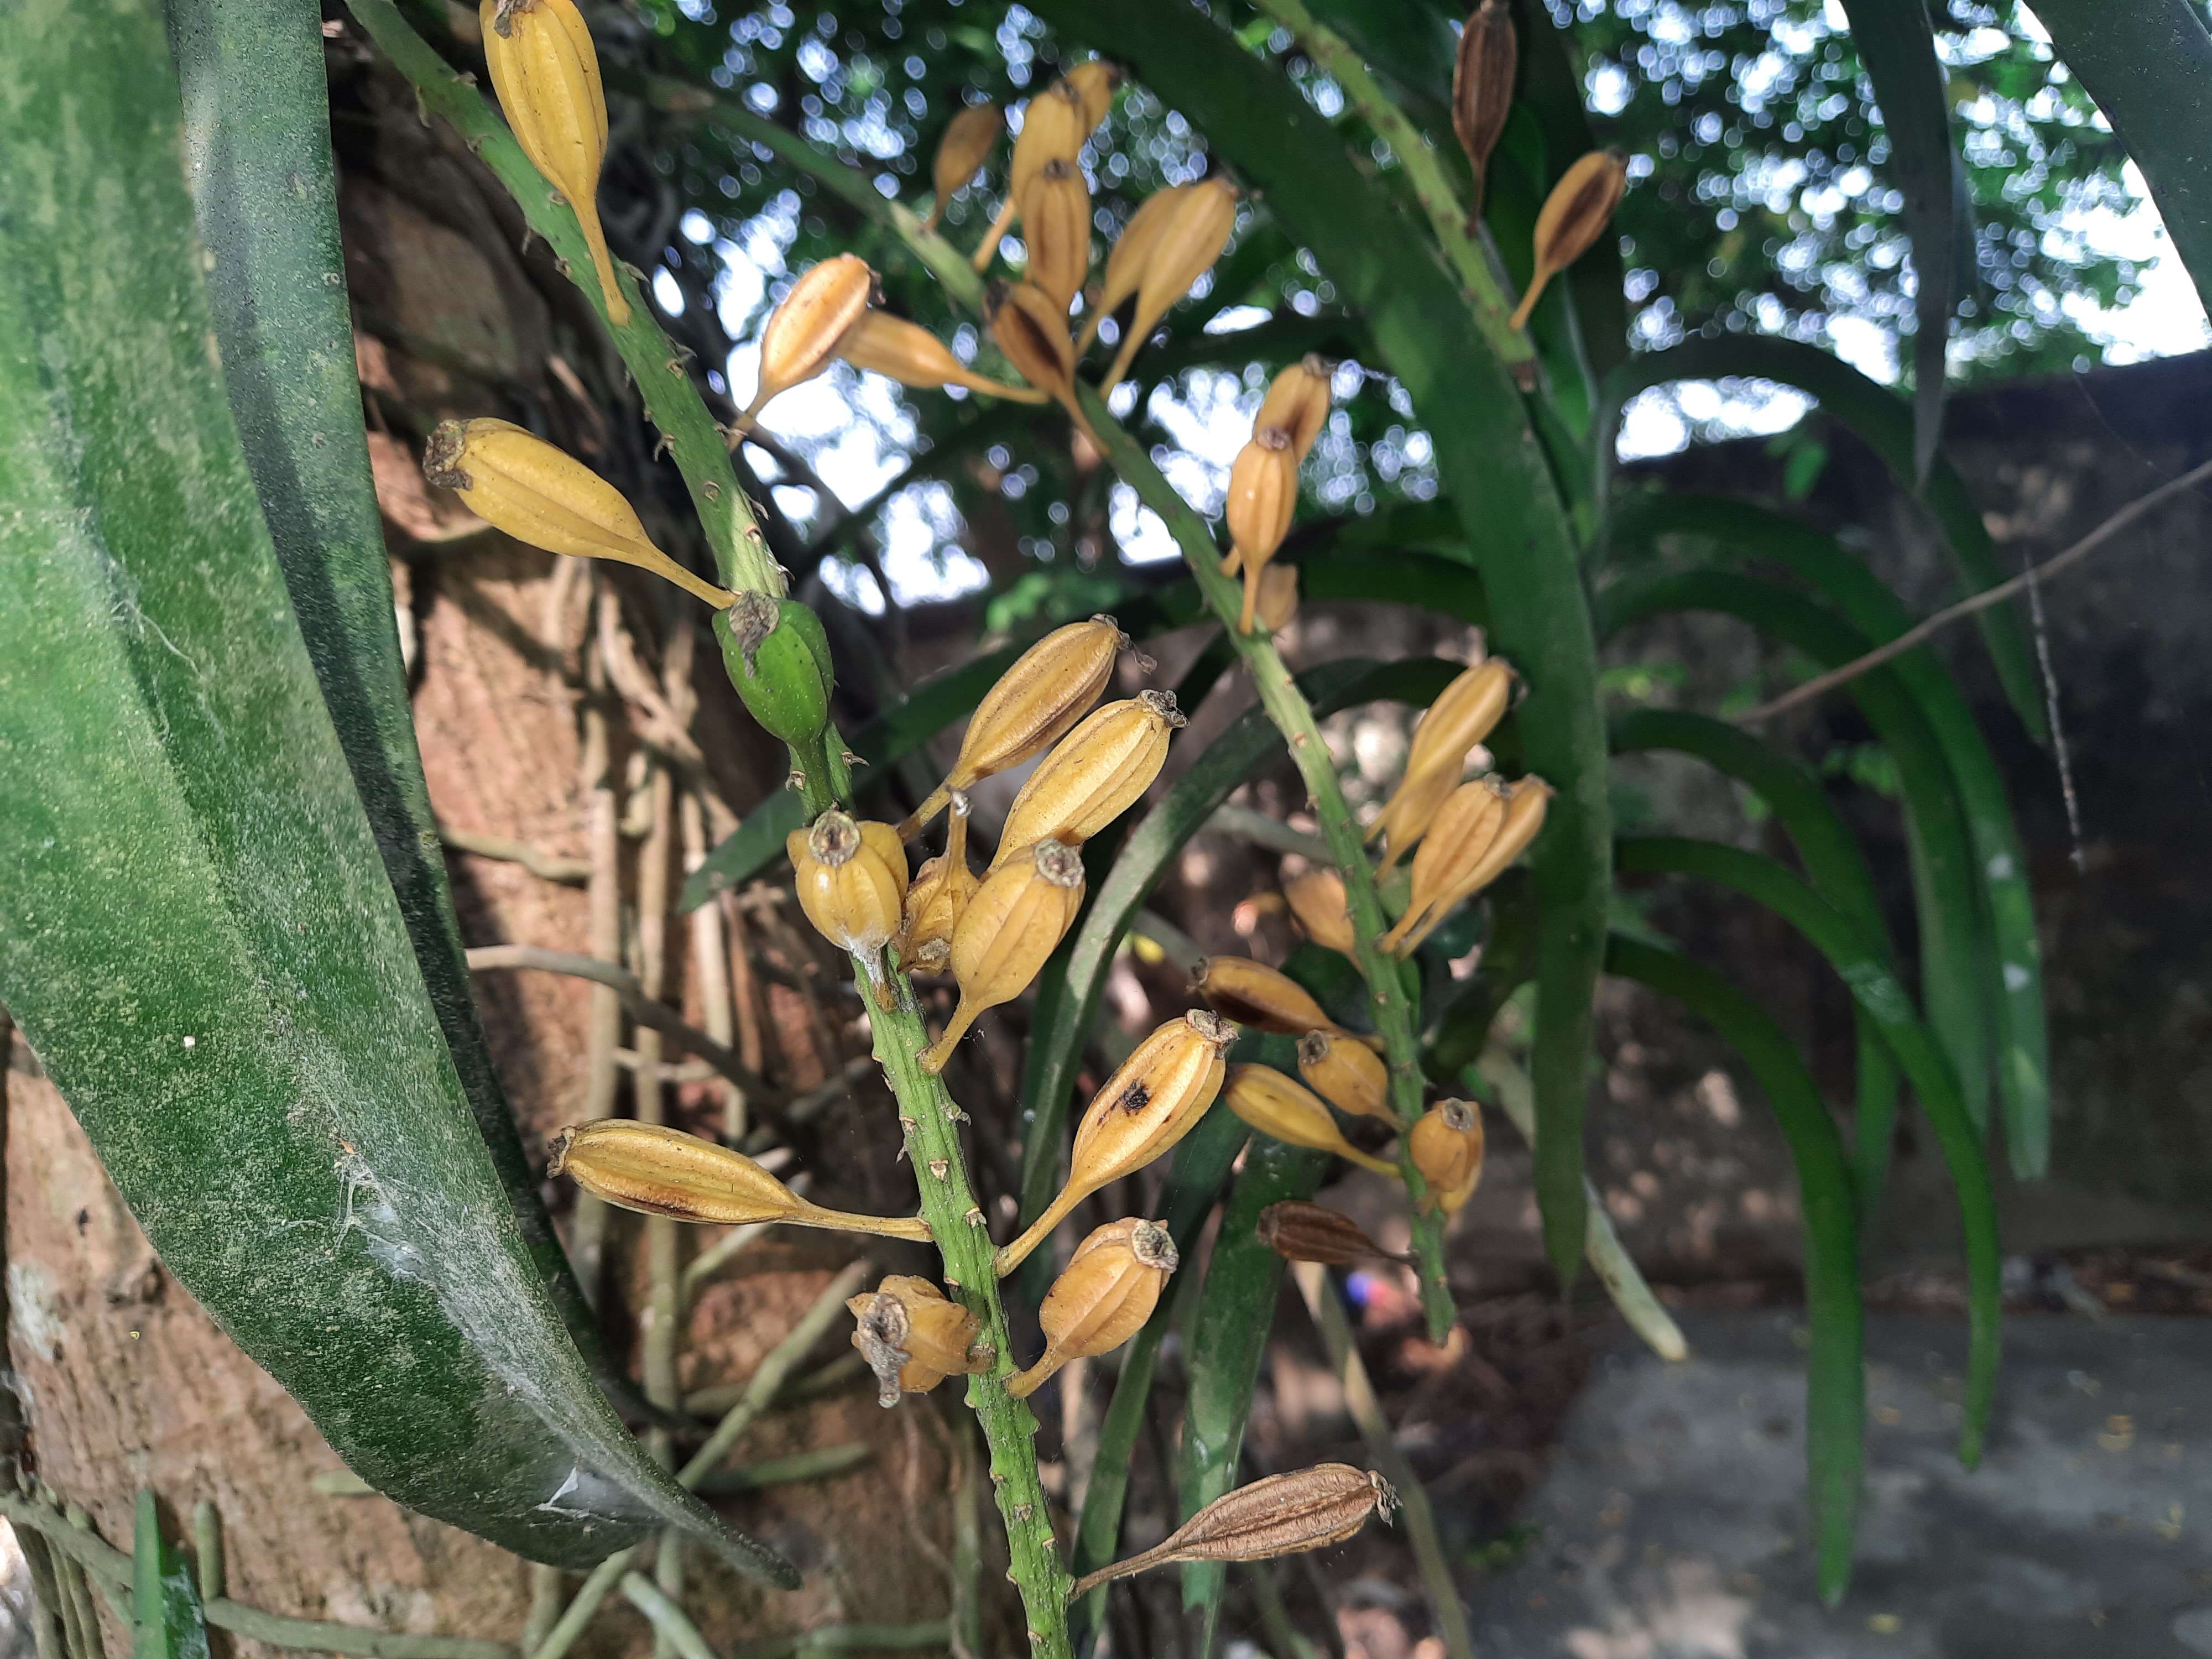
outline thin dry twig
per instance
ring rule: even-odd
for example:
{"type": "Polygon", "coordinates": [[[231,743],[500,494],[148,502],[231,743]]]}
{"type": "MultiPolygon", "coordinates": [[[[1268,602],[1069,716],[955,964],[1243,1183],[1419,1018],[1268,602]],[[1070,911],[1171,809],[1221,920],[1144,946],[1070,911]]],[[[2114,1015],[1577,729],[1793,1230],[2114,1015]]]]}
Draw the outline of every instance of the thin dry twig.
{"type": "Polygon", "coordinates": [[[2148,492],[2120,509],[2062,552],[2008,580],[1931,615],[1904,633],[1848,663],[1811,678],[1788,692],[1736,718],[1737,725],[1759,724],[1856,678],[1911,650],[1955,623],[1993,607],[2071,568],[2164,501],[2212,477],[2212,461],[2208,461],[2148,492]]]}
{"type": "Polygon", "coordinates": [[[544,880],[568,886],[585,886],[592,871],[589,860],[567,856],[519,840],[440,823],[436,829],[441,840],[450,849],[491,860],[517,864],[544,880]]]}

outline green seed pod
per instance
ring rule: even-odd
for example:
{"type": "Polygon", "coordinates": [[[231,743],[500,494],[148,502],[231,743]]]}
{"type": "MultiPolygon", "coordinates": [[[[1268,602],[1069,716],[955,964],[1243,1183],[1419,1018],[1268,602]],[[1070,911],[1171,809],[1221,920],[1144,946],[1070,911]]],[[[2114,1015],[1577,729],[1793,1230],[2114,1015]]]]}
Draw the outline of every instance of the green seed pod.
{"type": "Polygon", "coordinates": [[[723,651],[727,672],[743,702],[765,732],[787,744],[798,744],[817,737],[827,723],[834,676],[826,635],[817,616],[804,604],[746,591],[726,611],[716,613],[713,628],[723,651]]]}

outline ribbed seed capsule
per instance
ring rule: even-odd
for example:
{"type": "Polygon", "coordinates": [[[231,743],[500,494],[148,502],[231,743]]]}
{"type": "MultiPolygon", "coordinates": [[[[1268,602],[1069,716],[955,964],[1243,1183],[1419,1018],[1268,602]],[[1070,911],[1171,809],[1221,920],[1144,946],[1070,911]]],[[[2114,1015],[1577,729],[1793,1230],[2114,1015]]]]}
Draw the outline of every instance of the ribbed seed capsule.
{"type": "Polygon", "coordinates": [[[1297,493],[1297,460],[1288,434],[1278,427],[1259,428],[1232,462],[1224,517],[1244,585],[1238,631],[1250,634],[1256,620],[1260,577],[1288,532],[1296,507],[1297,493]]]}
{"type": "Polygon", "coordinates": [[[821,373],[839,354],[842,341],[864,315],[875,287],[876,275],[858,255],[841,254],[819,263],[801,276],[770,315],[762,332],[758,386],[751,403],[738,417],[738,430],[748,429],[762,408],[779,393],[821,373]]]}
{"type": "Polygon", "coordinates": [[[1095,441],[1096,436],[1076,397],[1073,386],[1074,349],[1067,331],[1066,307],[1057,305],[1048,293],[1028,283],[1012,285],[994,283],[987,295],[985,316],[995,343],[1019,374],[1065,408],[1080,431],[1095,441]]]}
{"type": "Polygon", "coordinates": [[[875,1291],[848,1297],[847,1305],[857,1322],[851,1341],[878,1379],[879,1406],[895,1407],[902,1393],[926,1393],[951,1375],[985,1372],[995,1363],[995,1350],[981,1341],[981,1319],[949,1298],[930,1280],[909,1275],[887,1275],[875,1291]]]}
{"type": "Polygon", "coordinates": [[[1455,678],[1425,713],[1413,732],[1407,764],[1408,773],[1442,768],[1458,775],[1472,749],[1489,736],[1510,706],[1512,688],[1517,676],[1510,662],[1499,658],[1486,658],[1455,678]]]}
{"type": "Polygon", "coordinates": [[[786,847],[796,873],[796,889],[801,908],[817,930],[834,944],[858,957],[879,997],[884,990],[879,953],[900,929],[908,871],[903,848],[891,825],[859,821],[834,807],[822,815],[809,830],[791,832],[786,847]]]}
{"type": "Polygon", "coordinates": [[[1395,1166],[1352,1146],[1344,1137],[1326,1103],[1297,1081],[1267,1066],[1241,1063],[1229,1067],[1220,1096],[1224,1105],[1252,1128],[1288,1145],[1332,1153],[1379,1174],[1396,1179],[1399,1173],[1395,1166]]]}
{"type": "Polygon", "coordinates": [[[1489,159],[1501,137],[1510,112],[1517,59],[1517,35],[1504,0],[1481,0],[1465,21],[1457,46],[1453,78],[1451,114],[1455,131],[1472,167],[1475,188],[1469,209],[1468,234],[1477,234],[1489,159]]]}
{"type": "Polygon", "coordinates": [[[1480,1114],[1474,1106],[1465,1101],[1446,1100],[1428,1109],[1408,1134],[1409,1158],[1431,1189],[1420,1203],[1425,1212],[1441,1207],[1446,1215],[1455,1214],[1471,1197],[1480,1181],[1485,1153],[1485,1137],[1480,1114]]]}
{"type": "Polygon", "coordinates": [[[1325,426],[1331,405],[1334,367],[1317,355],[1310,354],[1276,374],[1253,422],[1255,432],[1274,427],[1287,435],[1296,460],[1302,464],[1325,426]]]}
{"type": "Polygon", "coordinates": [[[1109,1182],[1137,1171],[1174,1146],[1192,1128],[1219,1093],[1224,1073],[1223,1054],[1240,1034],[1235,1024],[1203,1011],[1191,1011],[1160,1026],[1144,1040],[1093,1097],[1078,1127],[1066,1186],[1022,1237],[997,1253],[994,1267],[1000,1278],[1012,1271],[1082,1200],[1109,1182]]]}
{"type": "Polygon", "coordinates": [[[1335,869],[1316,866],[1285,883],[1282,890],[1286,903],[1301,931],[1313,942],[1346,955],[1353,953],[1357,939],[1349,917],[1344,880],[1335,869]]]}
{"type": "Polygon", "coordinates": [[[1090,346],[1103,319],[1139,291],[1146,264],[1181,204],[1198,185],[1172,185],[1156,191],[1138,205],[1108,252],[1098,295],[1076,344],[1079,356],[1090,346]]]}
{"type": "Polygon", "coordinates": [[[1256,1480],[1206,1506],[1161,1544],[1078,1579],[1070,1592],[1071,1602],[1108,1583],[1164,1565],[1191,1561],[1252,1562],[1323,1548],[1352,1537],[1378,1510],[1386,1521],[1399,1500],[1382,1476],[1339,1462],[1256,1480]]]}
{"type": "Polygon", "coordinates": [[[1117,655],[1130,644],[1111,617],[1099,615],[1054,630],[1024,652],[983,696],[969,721],[957,761],[944,781],[898,829],[902,840],[911,840],[942,809],[952,791],[963,789],[1034,757],[1060,739],[1092,707],[1109,681],[1117,655]]]}
{"type": "Polygon", "coordinates": [[[1329,1207],[1300,1200],[1282,1200],[1262,1209],[1255,1232],[1260,1242],[1286,1261],[1329,1266],[1347,1266],[1364,1260],[1380,1259],[1412,1266],[1410,1256],[1384,1249],[1348,1217],[1329,1207]]]}
{"type": "Polygon", "coordinates": [[[1026,185],[1019,209],[1029,258],[1024,280],[1053,298],[1064,317],[1088,277],[1091,261],[1091,196],[1079,167],[1068,161],[1054,160],[1046,164],[1026,185]]]}
{"type": "Polygon", "coordinates": [[[957,1006],[943,1035],[921,1058],[921,1069],[933,1074],[941,1072],[953,1049],[983,1010],[1011,1001],[1029,987],[1076,917],[1085,893],[1085,870],[1080,853],[1058,840],[1046,839],[1015,852],[995,866],[965,907],[951,937],[950,959],[960,991],[957,1006]]]}
{"type": "Polygon", "coordinates": [[[859,370],[880,374],[903,385],[927,390],[954,384],[988,396],[1019,402],[1042,404],[1048,395],[1041,390],[1000,382],[981,374],[962,363],[941,341],[915,323],[878,311],[866,311],[839,343],[836,355],[859,370]]]}
{"type": "Polygon", "coordinates": [[[1416,856],[1409,909],[1382,944],[1401,957],[1408,955],[1460,904],[1494,881],[1534,840],[1542,826],[1553,790],[1541,780],[1529,776],[1508,786],[1492,779],[1465,786],[1447,804],[1416,856]],[[1468,793],[1486,789],[1495,801],[1502,794],[1502,812],[1494,818],[1481,799],[1468,793]],[[1467,797],[1465,812],[1454,810],[1467,797]],[[1423,860],[1430,860],[1425,881],[1423,860]]]}
{"type": "Polygon", "coordinates": [[[1007,1391],[1015,1398],[1026,1398],[1068,1361],[1109,1352],[1135,1334],[1152,1314],[1164,1285],[1179,1262],[1169,1231],[1151,1221],[1131,1218],[1103,1225],[1086,1237],[1048,1292],[1039,1310],[1039,1322],[1048,1345],[1035,1365],[1008,1380],[1007,1391]]]}
{"type": "Polygon", "coordinates": [[[1337,1035],[1353,1036],[1328,1019],[1318,1003],[1301,986],[1278,971],[1244,957],[1217,956],[1200,960],[1191,981],[1192,988],[1218,1012],[1261,1031],[1296,1036],[1319,1028],[1337,1035]]]}
{"type": "Polygon", "coordinates": [[[1589,250],[1608,224],[1626,191],[1626,160],[1616,150],[1587,153],[1570,167],[1553,188],[1540,212],[1534,234],[1534,266],[1528,289],[1511,316],[1510,327],[1523,328],[1548,281],[1589,250]]]}
{"type": "Polygon", "coordinates": [[[995,103],[986,102],[964,107],[948,122],[933,160],[933,207],[922,225],[925,230],[933,229],[940,221],[952,195],[974,178],[988,160],[1006,125],[1004,113],[995,103]]]}
{"type": "Polygon", "coordinates": [[[862,1232],[927,1242],[932,1236],[921,1218],[877,1218],[829,1210],[802,1199],[753,1160],[721,1146],[674,1129],[610,1117],[562,1129],[551,1145],[548,1176],[567,1176],[585,1190],[619,1208],[684,1221],[740,1224],[775,1223],[862,1232]]]}
{"type": "Polygon", "coordinates": [[[925,862],[908,886],[902,908],[902,926],[893,944],[902,965],[917,971],[937,972],[949,966],[953,931],[981,884],[968,863],[966,848],[970,808],[965,791],[951,791],[950,826],[945,853],[925,862]]]}
{"type": "Polygon", "coordinates": [[[475,514],[513,538],[560,555],[621,562],[649,570],[719,608],[731,605],[736,595],[682,567],[652,542],[637,514],[619,491],[567,453],[509,422],[481,418],[440,422],[425,447],[422,470],[428,483],[454,490],[475,514]]]}
{"type": "Polygon", "coordinates": [[[1377,879],[1389,876],[1405,853],[1426,835],[1443,806],[1460,786],[1459,768],[1407,774],[1366,831],[1367,842],[1388,836],[1386,854],[1377,871],[1377,879]]]}
{"type": "Polygon", "coordinates": [[[1102,396],[1121,382],[1137,353],[1161,319],[1217,261],[1233,228],[1239,191],[1225,177],[1217,174],[1194,184],[1164,228],[1144,264],[1130,327],[1100,388],[1102,396]]]}
{"type": "Polygon", "coordinates": [[[1094,58],[1068,69],[1062,77],[1075,95],[1083,117],[1086,140],[1110,112],[1115,96],[1126,77],[1119,65],[1103,58],[1094,58]]]}
{"type": "Polygon", "coordinates": [[[630,321],[630,309],[619,288],[597,209],[596,192],[607,143],[607,116],[599,64],[589,31],[574,0],[481,0],[482,46],[498,101],[521,149],[535,167],[566,199],[575,214],[590,252],[610,322],[619,328],[630,321]]]}
{"type": "Polygon", "coordinates": [[[1268,564],[1262,572],[1260,580],[1256,612],[1260,626],[1272,635],[1285,629],[1296,616],[1299,603],[1298,568],[1293,565],[1268,564]]]}
{"type": "Polygon", "coordinates": [[[1383,1060],[1367,1046],[1320,1029],[1301,1036],[1297,1045],[1299,1072],[1307,1085],[1339,1109],[1352,1115],[1371,1117],[1395,1126],[1398,1121],[1389,1104],[1388,1069],[1383,1060]]]}
{"type": "Polygon", "coordinates": [[[1075,845],[1090,839],[1142,797],[1164,765],[1171,732],[1187,724],[1170,692],[1146,690],[1134,698],[1100,707],[1066,733],[1026,781],[1009,810],[1001,836],[998,863],[1012,850],[1051,837],[1075,845]]]}

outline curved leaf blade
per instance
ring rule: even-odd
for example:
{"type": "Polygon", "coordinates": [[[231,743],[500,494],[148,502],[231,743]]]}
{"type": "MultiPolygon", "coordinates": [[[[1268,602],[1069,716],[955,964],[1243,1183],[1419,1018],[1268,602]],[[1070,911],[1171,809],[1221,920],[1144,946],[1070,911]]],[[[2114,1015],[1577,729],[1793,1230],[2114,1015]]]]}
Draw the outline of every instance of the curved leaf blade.
{"type": "Polygon", "coordinates": [[[0,216],[0,558],[16,580],[0,618],[0,812],[15,833],[0,869],[0,997],[9,1006],[171,1272],[305,1407],[337,1453],[380,1491],[534,1559],[581,1566],[673,1523],[702,1537],[741,1569],[787,1584],[794,1571],[676,1488],[617,1422],[557,1317],[477,1127],[298,629],[213,361],[211,326],[179,166],[179,93],[157,5],[131,0],[88,11],[53,0],[17,5],[0,77],[0,145],[10,155],[16,211],[0,216]]]}

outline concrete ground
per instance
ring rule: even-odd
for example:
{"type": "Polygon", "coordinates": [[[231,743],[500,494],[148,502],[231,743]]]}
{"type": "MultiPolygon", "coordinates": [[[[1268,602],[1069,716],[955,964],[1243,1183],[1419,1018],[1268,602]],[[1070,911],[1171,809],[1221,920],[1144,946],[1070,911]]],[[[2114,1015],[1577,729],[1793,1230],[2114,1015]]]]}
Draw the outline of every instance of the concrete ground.
{"type": "Polygon", "coordinates": [[[1866,1491],[1855,1578],[1839,1609],[1825,1609],[1814,1595],[1804,1510],[1802,1328],[1794,1314],[1762,1313],[1686,1318],[1693,1358],[1672,1367],[1626,1346],[1607,1353],[1573,1413],[1545,1481],[1523,1513],[1537,1536],[1521,1558],[1472,1589],[1476,1645],[1486,1659],[2069,1659],[2081,1656],[2190,1659],[2212,1655],[2212,1322],[2183,1319],[2012,1318],[2006,1324],[2003,1374],[1984,1465],[1970,1474],[1955,1460],[1965,1332],[1958,1322],[1894,1315],[1870,1318],[1866,1491]]]}

